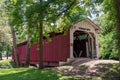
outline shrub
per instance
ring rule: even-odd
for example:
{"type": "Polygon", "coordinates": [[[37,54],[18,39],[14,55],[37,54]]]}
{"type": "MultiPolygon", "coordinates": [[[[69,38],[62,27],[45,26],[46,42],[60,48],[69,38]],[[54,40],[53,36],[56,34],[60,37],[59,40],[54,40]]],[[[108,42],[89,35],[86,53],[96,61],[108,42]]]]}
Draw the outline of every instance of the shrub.
{"type": "Polygon", "coordinates": [[[15,67],[15,63],[10,59],[6,59],[8,60],[1,60],[0,63],[0,68],[6,69],[9,68],[14,68],[15,67]]]}

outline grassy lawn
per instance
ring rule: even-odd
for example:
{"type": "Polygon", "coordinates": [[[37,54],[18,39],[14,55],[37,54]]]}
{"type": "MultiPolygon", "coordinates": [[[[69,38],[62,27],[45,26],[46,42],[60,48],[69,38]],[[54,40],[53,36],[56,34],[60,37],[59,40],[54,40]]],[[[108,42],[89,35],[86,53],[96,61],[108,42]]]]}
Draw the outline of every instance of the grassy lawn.
{"type": "Polygon", "coordinates": [[[48,69],[39,70],[32,68],[21,68],[17,69],[19,68],[16,68],[12,69],[0,69],[0,80],[79,80],[71,77],[64,77],[63,78],[62,73],[58,72],[52,68],[48,69]]]}
{"type": "MultiPolygon", "coordinates": [[[[90,68],[90,67],[85,65],[77,67],[70,71],[69,72],[69,67],[68,69],[66,68],[68,66],[64,66],[62,67],[66,67],[65,68],[66,69],[60,68],[63,66],[60,67],[53,67],[47,68],[40,70],[39,70],[35,68],[14,68],[14,64],[10,61],[12,60],[2,60],[4,61],[0,61],[0,80],[120,80],[120,65],[118,63],[100,64],[96,64],[94,67],[90,68]],[[63,70],[59,70],[59,68],[61,69],[63,70]],[[89,77],[86,76],[91,76],[89,77]]],[[[90,62],[89,64],[91,64],[90,62]]]]}
{"type": "Polygon", "coordinates": [[[0,69],[0,80],[55,80],[60,79],[58,78],[62,75],[61,74],[49,69],[39,70],[24,68],[16,69],[18,68],[14,69],[0,69]]]}
{"type": "Polygon", "coordinates": [[[15,68],[14,69],[15,65],[12,61],[11,63],[11,59],[7,59],[9,60],[4,60],[0,61],[0,80],[77,80],[75,78],[69,77],[64,77],[62,73],[56,70],[56,68],[47,68],[40,70],[39,70],[35,68],[15,68]]]}

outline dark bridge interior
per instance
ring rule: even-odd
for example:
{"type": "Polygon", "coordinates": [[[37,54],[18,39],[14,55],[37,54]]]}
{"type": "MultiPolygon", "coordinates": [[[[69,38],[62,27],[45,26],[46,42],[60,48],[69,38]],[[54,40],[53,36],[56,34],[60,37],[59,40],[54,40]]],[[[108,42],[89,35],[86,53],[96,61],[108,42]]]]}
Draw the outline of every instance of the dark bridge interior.
{"type": "Polygon", "coordinates": [[[87,57],[86,45],[87,39],[87,34],[85,32],[81,31],[75,31],[74,33],[74,37],[73,50],[73,56],[77,58],[78,57],[87,57]]]}

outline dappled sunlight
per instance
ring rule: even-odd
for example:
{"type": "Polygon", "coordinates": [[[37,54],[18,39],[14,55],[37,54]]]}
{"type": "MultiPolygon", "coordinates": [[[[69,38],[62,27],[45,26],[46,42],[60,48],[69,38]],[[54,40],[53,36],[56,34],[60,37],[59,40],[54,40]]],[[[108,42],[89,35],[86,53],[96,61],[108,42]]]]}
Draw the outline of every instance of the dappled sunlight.
{"type": "Polygon", "coordinates": [[[97,67],[95,68],[99,69],[96,71],[99,72],[99,76],[101,76],[102,80],[120,80],[120,65],[118,64],[113,63],[115,64],[100,64],[96,65],[97,67]]]}
{"type": "Polygon", "coordinates": [[[53,80],[57,80],[61,75],[55,71],[54,71],[50,69],[48,70],[49,69],[40,70],[34,69],[22,68],[24,69],[21,68],[19,69],[2,69],[4,70],[1,72],[0,70],[0,80],[48,80],[46,79],[53,80]],[[9,72],[7,74],[6,70],[7,71],[9,72]],[[3,71],[5,71],[4,73],[3,71]],[[2,72],[3,72],[3,75],[2,73],[2,72]]]}
{"type": "MultiPolygon", "coordinates": [[[[118,63],[120,62],[113,60],[93,60],[87,61],[83,63],[79,62],[79,60],[76,61],[73,61],[71,64],[76,62],[78,66],[76,66],[76,64],[70,66],[70,63],[69,66],[61,66],[57,68],[58,70],[62,72],[64,76],[70,77],[74,77],[78,79],[81,79],[82,80],[82,78],[89,78],[85,80],[112,80],[111,79],[106,79],[107,78],[114,78],[116,80],[120,80],[120,68],[119,64],[118,63]],[[119,79],[116,79],[117,78],[119,78],[119,79]],[[105,77],[106,77],[105,79],[104,78],[105,77]]],[[[114,79],[112,79],[113,80],[114,80],[114,79]]]]}
{"type": "Polygon", "coordinates": [[[17,73],[27,71],[29,69],[23,69],[25,68],[21,69],[23,68],[19,69],[16,68],[12,69],[0,69],[0,75],[5,75],[17,73]]]}
{"type": "MultiPolygon", "coordinates": [[[[79,64],[79,66],[70,65],[70,64],[68,65],[56,67],[47,68],[40,70],[39,70],[35,68],[20,68],[4,69],[0,69],[0,80],[49,80],[47,79],[52,80],[120,80],[120,68],[119,64],[115,61],[114,63],[114,61],[106,60],[93,60],[89,61],[79,64]]],[[[71,64],[76,62],[73,61],[71,64]]],[[[78,65],[78,62],[77,63],[78,65]]]]}

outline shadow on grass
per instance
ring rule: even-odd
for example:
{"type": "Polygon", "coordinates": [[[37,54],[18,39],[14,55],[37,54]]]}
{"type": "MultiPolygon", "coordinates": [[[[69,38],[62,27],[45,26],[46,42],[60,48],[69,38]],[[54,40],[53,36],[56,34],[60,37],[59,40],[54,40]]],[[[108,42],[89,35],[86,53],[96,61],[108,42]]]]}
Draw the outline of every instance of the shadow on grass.
{"type": "Polygon", "coordinates": [[[85,75],[86,73],[86,69],[87,71],[88,67],[89,66],[83,65],[78,68],[76,69],[79,70],[78,73],[80,75],[85,75]]]}
{"type": "Polygon", "coordinates": [[[102,79],[103,80],[120,80],[120,65],[118,64],[98,64],[97,66],[96,64],[96,68],[99,69],[97,71],[99,75],[102,79]]]}
{"type": "Polygon", "coordinates": [[[61,75],[60,73],[53,71],[55,70],[47,69],[42,70],[30,69],[18,69],[20,70],[16,69],[13,69],[9,70],[6,71],[11,71],[7,74],[4,74],[4,71],[2,75],[2,71],[0,74],[0,80],[58,80],[61,75]]]}
{"type": "Polygon", "coordinates": [[[61,71],[65,74],[63,75],[70,77],[68,76],[72,76],[78,78],[74,80],[120,80],[120,65],[118,64],[96,64],[95,67],[89,68],[89,66],[85,65],[80,66],[76,68],[73,68],[73,69],[69,71],[69,68],[67,72],[66,70],[64,71],[65,70],[61,71]],[[77,75],[79,76],[76,76],[77,75]]]}

